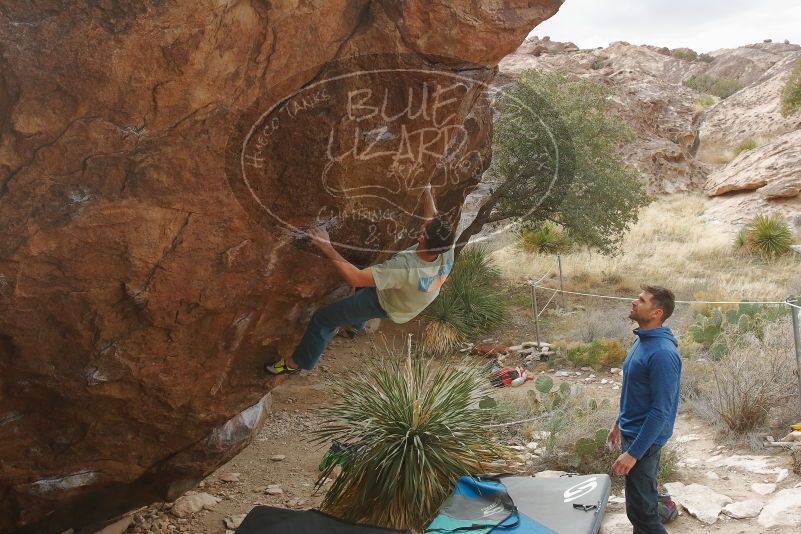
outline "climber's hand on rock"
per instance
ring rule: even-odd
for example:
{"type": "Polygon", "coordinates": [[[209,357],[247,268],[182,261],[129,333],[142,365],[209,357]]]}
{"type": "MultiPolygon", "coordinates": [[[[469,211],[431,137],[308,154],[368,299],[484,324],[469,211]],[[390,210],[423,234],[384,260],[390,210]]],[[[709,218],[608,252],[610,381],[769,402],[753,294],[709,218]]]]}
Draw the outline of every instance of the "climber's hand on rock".
{"type": "Polygon", "coordinates": [[[313,244],[319,248],[319,249],[324,250],[331,247],[330,238],[328,232],[322,227],[317,227],[309,230],[308,234],[313,244]]]}

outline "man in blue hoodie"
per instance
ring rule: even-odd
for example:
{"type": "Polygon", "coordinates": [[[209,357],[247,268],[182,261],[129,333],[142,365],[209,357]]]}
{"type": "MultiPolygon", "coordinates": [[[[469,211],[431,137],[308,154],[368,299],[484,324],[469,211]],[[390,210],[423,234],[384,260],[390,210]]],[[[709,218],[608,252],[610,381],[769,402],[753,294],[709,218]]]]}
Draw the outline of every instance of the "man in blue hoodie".
{"type": "Polygon", "coordinates": [[[661,449],[672,434],[678,406],[681,362],[677,348],[678,344],[670,329],[662,325],[673,313],[675,302],[674,294],[668,289],[655,286],[644,286],[638,298],[633,301],[629,317],[640,325],[634,331],[637,337],[624,362],[619,415],[609,434],[608,444],[615,449],[618,445],[623,452],[612,465],[613,473],[625,476],[626,513],[634,528],[634,534],[662,534],[667,532],[661,523],[658,514],[657,474],[661,449]]]}

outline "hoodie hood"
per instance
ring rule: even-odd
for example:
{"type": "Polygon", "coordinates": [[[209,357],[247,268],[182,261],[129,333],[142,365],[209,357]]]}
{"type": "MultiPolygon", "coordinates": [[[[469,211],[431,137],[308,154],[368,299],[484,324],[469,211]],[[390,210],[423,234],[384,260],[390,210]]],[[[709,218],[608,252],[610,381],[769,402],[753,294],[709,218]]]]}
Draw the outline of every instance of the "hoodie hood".
{"type": "Polygon", "coordinates": [[[637,328],[632,331],[638,336],[643,343],[652,339],[666,339],[673,343],[674,346],[678,347],[678,343],[669,327],[663,326],[651,329],[647,329],[637,328]]]}

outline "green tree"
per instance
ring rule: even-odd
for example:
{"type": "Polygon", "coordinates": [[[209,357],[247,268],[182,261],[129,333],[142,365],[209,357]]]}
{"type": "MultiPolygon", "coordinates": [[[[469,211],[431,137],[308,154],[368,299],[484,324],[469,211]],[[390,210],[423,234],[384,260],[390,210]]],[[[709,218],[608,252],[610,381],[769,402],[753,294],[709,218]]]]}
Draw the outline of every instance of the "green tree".
{"type": "Polygon", "coordinates": [[[457,240],[457,252],[487,224],[505,221],[533,225],[547,221],[558,224],[569,233],[574,242],[588,245],[604,252],[613,251],[625,232],[637,220],[638,209],[649,202],[637,172],[624,164],[618,153],[619,146],[631,139],[631,132],[621,117],[610,109],[610,91],[602,84],[587,80],[570,80],[557,73],[544,74],[528,70],[521,77],[515,87],[500,98],[500,116],[495,125],[492,163],[482,179],[493,185],[471,224],[466,227],[457,240]]]}

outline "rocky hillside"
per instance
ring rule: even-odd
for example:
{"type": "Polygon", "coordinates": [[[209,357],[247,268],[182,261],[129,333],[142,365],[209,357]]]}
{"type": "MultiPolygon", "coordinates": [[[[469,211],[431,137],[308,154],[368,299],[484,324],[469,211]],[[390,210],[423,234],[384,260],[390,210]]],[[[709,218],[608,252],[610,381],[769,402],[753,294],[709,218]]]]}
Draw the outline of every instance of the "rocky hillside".
{"type": "Polygon", "coordinates": [[[634,141],[621,149],[624,159],[640,171],[649,191],[658,194],[702,189],[709,197],[707,214],[710,220],[721,223],[725,228],[734,229],[761,211],[777,211],[790,217],[801,212],[801,158],[798,150],[801,133],[801,112],[786,118],[781,116],[779,98],[784,81],[801,52],[799,45],[767,42],[737,48],[716,50],[699,58],[695,52],[685,49],[675,50],[616,42],[605,48],[582,50],[571,43],[560,43],[534,37],[525,41],[518,50],[501,62],[498,83],[511,83],[524,70],[534,68],[598,80],[614,89],[615,108],[626,118],[636,135],[634,141]],[[725,99],[713,98],[683,84],[694,77],[716,80],[734,80],[741,88],[725,99]],[[742,142],[759,147],[736,154],[737,146],[742,142]]]}

